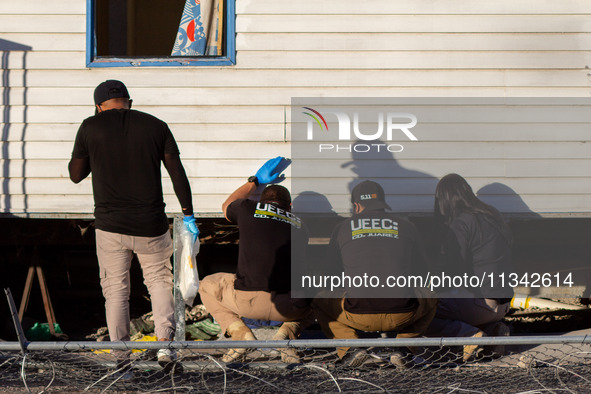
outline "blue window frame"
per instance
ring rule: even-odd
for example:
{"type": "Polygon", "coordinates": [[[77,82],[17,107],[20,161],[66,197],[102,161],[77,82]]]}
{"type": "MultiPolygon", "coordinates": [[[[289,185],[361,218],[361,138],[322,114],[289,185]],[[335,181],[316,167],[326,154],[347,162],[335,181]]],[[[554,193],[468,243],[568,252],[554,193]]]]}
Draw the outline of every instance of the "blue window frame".
{"type": "MultiPolygon", "coordinates": [[[[107,29],[112,36],[129,34],[129,27],[116,18],[127,18],[117,12],[119,8],[122,14],[129,11],[128,5],[132,5],[136,2],[145,5],[146,0],[111,0],[109,13],[101,12],[99,5],[103,7],[110,0],[87,0],[86,67],[125,67],[172,66],[176,67],[183,66],[228,66],[236,64],[235,33],[235,0],[222,0],[224,17],[223,23],[224,31],[224,38],[221,46],[222,54],[218,56],[169,56],[163,53],[157,54],[150,54],[142,53],[132,56],[126,48],[117,48],[110,53],[112,45],[104,45],[105,40],[97,38],[107,29]]],[[[164,16],[158,14],[158,23],[147,21],[141,22],[151,29],[159,29],[164,23],[164,16]]],[[[184,0],[176,0],[177,8],[174,12],[178,13],[177,26],[182,13],[178,8],[179,1],[184,0]]],[[[142,42],[142,37],[137,37],[138,42],[142,42]]],[[[174,39],[170,45],[171,50],[174,39]]],[[[126,35],[125,40],[130,40],[126,35]]],[[[143,10],[147,7],[139,7],[143,10]]],[[[126,43],[120,46],[125,47],[126,43]]],[[[168,29],[170,34],[170,25],[168,29]]]]}

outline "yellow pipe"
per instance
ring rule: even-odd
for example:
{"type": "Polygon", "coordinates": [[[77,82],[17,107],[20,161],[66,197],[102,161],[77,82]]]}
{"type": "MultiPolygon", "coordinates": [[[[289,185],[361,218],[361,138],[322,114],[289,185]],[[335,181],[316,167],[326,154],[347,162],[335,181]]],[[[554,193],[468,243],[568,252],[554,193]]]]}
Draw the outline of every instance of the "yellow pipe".
{"type": "Polygon", "coordinates": [[[581,310],[589,308],[584,306],[572,305],[536,297],[532,297],[522,294],[516,294],[511,301],[511,307],[518,309],[527,309],[531,307],[554,309],[581,310]]]}

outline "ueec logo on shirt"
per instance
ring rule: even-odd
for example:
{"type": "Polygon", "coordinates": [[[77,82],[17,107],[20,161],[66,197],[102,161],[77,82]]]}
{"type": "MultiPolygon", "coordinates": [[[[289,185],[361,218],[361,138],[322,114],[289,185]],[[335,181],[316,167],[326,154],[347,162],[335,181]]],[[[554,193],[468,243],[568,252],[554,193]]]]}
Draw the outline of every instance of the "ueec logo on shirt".
{"type": "MultiPolygon", "coordinates": [[[[318,152],[351,152],[362,153],[386,151],[393,153],[402,152],[404,148],[401,144],[381,143],[384,139],[389,142],[399,137],[413,141],[419,141],[410,129],[417,125],[418,119],[413,113],[383,111],[372,114],[364,113],[367,123],[371,123],[372,130],[365,130],[361,130],[360,111],[348,112],[344,110],[333,109],[320,111],[311,107],[302,107],[304,115],[308,117],[307,121],[306,138],[309,142],[316,139],[326,140],[330,131],[328,123],[326,119],[328,115],[334,116],[338,123],[338,134],[336,135],[338,142],[318,143],[318,152]],[[374,143],[359,142],[347,144],[341,142],[354,140],[359,141],[374,141],[374,143]],[[319,130],[320,134],[315,133],[315,129],[319,130]],[[370,121],[369,116],[374,116],[370,121]],[[373,125],[377,122],[377,128],[373,125]]],[[[363,126],[368,129],[369,125],[363,126]]]]}
{"type": "Polygon", "coordinates": [[[295,215],[290,212],[269,203],[258,202],[256,208],[254,215],[255,218],[264,219],[270,219],[288,223],[297,228],[301,228],[301,219],[295,215]]]}
{"type": "Polygon", "coordinates": [[[352,239],[356,239],[370,237],[381,237],[398,238],[399,233],[398,230],[398,223],[388,218],[359,218],[351,220],[352,239]]]}

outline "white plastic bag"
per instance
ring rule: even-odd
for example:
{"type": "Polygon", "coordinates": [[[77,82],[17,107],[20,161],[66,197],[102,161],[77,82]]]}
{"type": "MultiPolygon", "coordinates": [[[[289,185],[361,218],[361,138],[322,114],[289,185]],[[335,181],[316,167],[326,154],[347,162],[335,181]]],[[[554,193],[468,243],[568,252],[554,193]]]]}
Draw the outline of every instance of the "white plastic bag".
{"type": "Polygon", "coordinates": [[[181,254],[179,278],[179,289],[182,297],[186,305],[193,306],[193,303],[199,288],[199,279],[197,267],[196,256],[198,254],[200,245],[198,237],[195,243],[193,243],[193,236],[184,225],[181,225],[179,230],[180,232],[179,236],[181,241],[182,249],[181,254]]]}

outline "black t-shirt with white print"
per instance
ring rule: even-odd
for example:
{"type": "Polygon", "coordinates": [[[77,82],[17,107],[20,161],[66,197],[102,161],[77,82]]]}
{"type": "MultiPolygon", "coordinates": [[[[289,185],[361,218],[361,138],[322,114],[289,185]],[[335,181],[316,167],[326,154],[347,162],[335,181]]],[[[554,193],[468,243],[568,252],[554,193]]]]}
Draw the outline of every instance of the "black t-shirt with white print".
{"type": "Polygon", "coordinates": [[[410,285],[407,280],[410,276],[425,272],[427,261],[422,241],[414,224],[404,219],[382,210],[366,210],[341,222],[335,229],[332,235],[328,251],[328,258],[334,261],[340,260],[344,276],[351,279],[351,286],[345,285],[346,294],[344,307],[347,311],[360,314],[381,313],[398,313],[416,310],[415,286],[410,285]],[[396,283],[390,277],[401,277],[407,282],[405,287],[391,286],[396,283]]]}
{"type": "Polygon", "coordinates": [[[226,213],[228,219],[233,223],[237,224],[239,229],[239,256],[236,277],[234,285],[236,290],[257,291],[265,291],[281,293],[288,293],[291,288],[291,262],[292,244],[296,253],[304,253],[308,242],[308,234],[299,217],[273,203],[261,202],[245,199],[239,199],[228,205],[226,213]]]}

